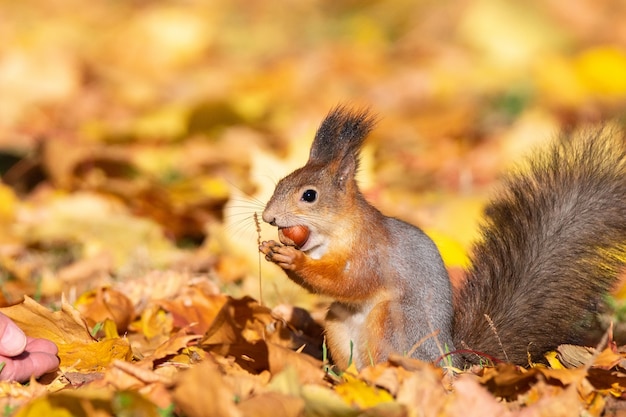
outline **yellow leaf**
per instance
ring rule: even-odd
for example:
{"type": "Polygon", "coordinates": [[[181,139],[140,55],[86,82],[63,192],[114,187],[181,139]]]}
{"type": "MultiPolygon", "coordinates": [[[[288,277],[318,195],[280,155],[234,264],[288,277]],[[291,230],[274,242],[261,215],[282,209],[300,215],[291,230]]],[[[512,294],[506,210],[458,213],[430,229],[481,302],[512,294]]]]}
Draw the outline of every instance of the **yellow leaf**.
{"type": "Polygon", "coordinates": [[[187,117],[187,109],[179,106],[164,106],[144,115],[135,122],[133,131],[138,138],[146,138],[173,139],[179,137],[185,133],[187,117]]]}
{"type": "Polygon", "coordinates": [[[4,184],[0,183],[0,221],[10,221],[14,219],[17,202],[17,198],[15,194],[12,189],[4,184]]]}
{"type": "Polygon", "coordinates": [[[345,403],[337,393],[325,387],[311,384],[302,387],[302,396],[305,400],[306,405],[307,415],[322,416],[350,416],[354,415],[354,409],[345,403]]]}
{"type": "Polygon", "coordinates": [[[552,351],[545,354],[545,357],[549,364],[551,368],[556,369],[565,369],[563,365],[561,363],[558,358],[558,355],[556,351],[552,351]]]}
{"type": "Polygon", "coordinates": [[[119,334],[118,332],[116,323],[112,320],[107,318],[103,323],[102,329],[106,338],[108,339],[119,338],[119,334]]]}
{"type": "Polygon", "coordinates": [[[430,238],[434,241],[442,256],[445,265],[449,267],[457,266],[458,267],[464,268],[468,267],[470,263],[469,258],[463,246],[458,241],[443,233],[433,230],[427,230],[426,232],[430,238]]]}
{"type": "Polygon", "coordinates": [[[169,336],[173,328],[173,319],[170,314],[161,309],[159,305],[153,304],[147,307],[142,314],[140,320],[132,324],[131,328],[142,333],[148,340],[158,336],[169,336]]]}
{"type": "Polygon", "coordinates": [[[72,370],[79,371],[87,371],[92,372],[101,371],[109,365],[114,359],[119,359],[129,361],[132,357],[132,353],[128,339],[116,338],[114,339],[105,339],[99,342],[62,344],[58,345],[59,351],[58,355],[61,360],[61,367],[71,367],[72,370]]]}
{"type": "Polygon", "coordinates": [[[53,312],[35,301],[26,295],[21,303],[8,307],[0,308],[0,312],[11,318],[28,336],[32,337],[48,339],[58,345],[74,343],[79,343],[86,344],[95,342],[89,331],[88,327],[79,314],[71,305],[63,301],[61,311],[53,312]]]}
{"type": "Polygon", "coordinates": [[[63,300],[61,311],[53,312],[26,296],[23,302],[6,308],[0,308],[0,312],[11,318],[28,336],[48,339],[57,345],[61,362],[61,367],[71,367],[77,370],[99,370],[106,366],[114,359],[130,359],[132,354],[129,343],[126,339],[109,339],[99,342],[92,337],[86,324],[77,310],[63,300]]]}
{"type": "Polygon", "coordinates": [[[29,403],[14,416],[19,417],[37,417],[41,416],[54,417],[71,417],[75,415],[67,405],[52,404],[47,397],[41,397],[29,403]]]}
{"type": "Polygon", "coordinates": [[[388,392],[382,389],[369,385],[363,381],[356,378],[348,373],[343,374],[344,382],[335,387],[335,390],[346,403],[357,406],[362,409],[370,408],[382,403],[392,402],[394,399],[388,392]]]}
{"type": "Polygon", "coordinates": [[[626,97],[626,53],[621,49],[609,46],[602,46],[604,47],[592,48],[582,53],[574,62],[575,68],[583,84],[590,94],[611,99],[614,99],[626,97]]]}

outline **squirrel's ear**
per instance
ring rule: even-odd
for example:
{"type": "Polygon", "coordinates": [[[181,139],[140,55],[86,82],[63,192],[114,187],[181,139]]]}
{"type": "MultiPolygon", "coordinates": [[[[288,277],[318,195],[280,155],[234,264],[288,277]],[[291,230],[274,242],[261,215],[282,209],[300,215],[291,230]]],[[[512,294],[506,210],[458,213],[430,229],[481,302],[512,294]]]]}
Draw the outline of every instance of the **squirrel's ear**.
{"type": "Polygon", "coordinates": [[[372,129],[375,123],[375,117],[366,110],[352,111],[343,106],[338,106],[330,111],[319,127],[311,148],[308,164],[313,165],[318,165],[337,168],[337,178],[341,178],[340,185],[344,185],[347,180],[354,176],[358,168],[360,149],[367,135],[372,129]]]}
{"type": "Polygon", "coordinates": [[[348,154],[341,160],[336,173],[336,179],[338,187],[342,190],[345,190],[346,184],[354,178],[358,169],[359,163],[359,155],[348,154]]]}

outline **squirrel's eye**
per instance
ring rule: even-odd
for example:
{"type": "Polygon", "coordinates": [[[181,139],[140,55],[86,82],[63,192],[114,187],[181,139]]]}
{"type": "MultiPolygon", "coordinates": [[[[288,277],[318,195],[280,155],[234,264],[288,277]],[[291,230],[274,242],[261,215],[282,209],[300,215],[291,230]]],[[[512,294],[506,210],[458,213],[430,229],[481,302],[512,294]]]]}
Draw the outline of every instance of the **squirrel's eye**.
{"type": "Polygon", "coordinates": [[[306,202],[311,203],[315,201],[317,197],[317,193],[315,190],[309,189],[305,191],[304,191],[302,195],[301,200],[306,202]]]}

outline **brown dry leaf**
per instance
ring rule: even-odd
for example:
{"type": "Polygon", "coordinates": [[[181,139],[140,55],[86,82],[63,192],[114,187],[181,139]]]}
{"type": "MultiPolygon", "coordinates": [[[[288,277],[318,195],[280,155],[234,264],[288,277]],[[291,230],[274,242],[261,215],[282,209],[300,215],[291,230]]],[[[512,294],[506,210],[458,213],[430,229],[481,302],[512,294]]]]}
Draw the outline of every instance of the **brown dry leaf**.
{"type": "Polygon", "coordinates": [[[323,383],[324,373],[322,369],[322,362],[308,355],[295,352],[292,350],[269,342],[267,345],[269,356],[269,370],[274,376],[289,367],[293,367],[297,373],[299,384],[318,384],[323,383]]]}
{"type": "Polygon", "coordinates": [[[157,361],[176,354],[182,349],[188,346],[190,342],[202,337],[199,335],[193,334],[191,335],[187,334],[186,329],[182,329],[173,335],[162,344],[158,346],[152,354],[142,359],[141,363],[147,363],[151,364],[157,361]]]}
{"type": "Polygon", "coordinates": [[[453,399],[446,408],[446,415],[453,417],[487,417],[491,416],[498,417],[508,417],[514,414],[506,409],[506,406],[497,400],[483,387],[477,382],[475,378],[469,375],[462,375],[454,382],[454,395],[453,399]]]}
{"type": "Polygon", "coordinates": [[[58,280],[65,286],[71,286],[79,283],[92,282],[97,279],[102,279],[110,276],[114,268],[113,260],[110,253],[103,251],[87,258],[80,259],[60,269],[57,273],[58,280]]]}
{"type": "Polygon", "coordinates": [[[440,368],[436,368],[430,364],[422,363],[418,361],[410,360],[413,364],[417,363],[417,366],[413,366],[408,374],[402,371],[401,383],[396,396],[397,402],[404,405],[409,409],[417,409],[424,410],[426,415],[441,415],[448,401],[448,393],[444,388],[441,382],[442,372],[440,368]]]}
{"type": "Polygon", "coordinates": [[[215,416],[232,417],[237,417],[245,415],[235,406],[235,389],[226,379],[216,364],[210,361],[204,361],[194,367],[180,374],[173,388],[173,397],[174,401],[184,414],[190,417],[211,417],[215,416]]]}
{"type": "Polygon", "coordinates": [[[537,381],[542,380],[548,384],[562,386],[579,386],[584,383],[588,373],[585,368],[563,369],[553,369],[539,366],[529,369],[521,368],[511,364],[500,364],[493,368],[485,368],[479,381],[491,392],[496,396],[511,400],[515,399],[520,395],[528,391],[537,381]]]}
{"type": "Polygon", "coordinates": [[[118,333],[125,333],[130,323],[134,317],[134,309],[132,304],[128,298],[120,292],[110,288],[100,288],[83,293],[78,299],[75,304],[76,308],[86,320],[90,327],[93,327],[96,323],[103,322],[107,319],[111,320],[115,323],[118,333]]]}
{"type": "Polygon", "coordinates": [[[129,390],[138,389],[150,384],[158,384],[171,385],[172,379],[166,376],[160,375],[142,364],[138,364],[125,361],[115,360],[107,370],[104,380],[107,384],[114,387],[118,390],[129,390]]]}
{"type": "Polygon", "coordinates": [[[510,400],[515,399],[521,392],[525,392],[536,380],[536,372],[532,369],[528,371],[511,364],[498,364],[495,368],[484,368],[480,381],[490,392],[497,396],[510,400]]]}
{"type": "Polygon", "coordinates": [[[533,368],[539,373],[550,383],[556,382],[566,386],[579,384],[584,380],[587,374],[587,370],[585,368],[565,369],[555,369],[540,366],[533,368]]]}
{"type": "Polygon", "coordinates": [[[238,408],[244,416],[257,417],[298,417],[303,415],[305,403],[303,399],[298,397],[272,392],[267,392],[247,399],[238,404],[238,408]]]}
{"type": "Polygon", "coordinates": [[[491,368],[484,368],[480,381],[492,394],[510,400],[514,400],[519,395],[527,391],[532,384],[536,382],[538,372],[536,367],[528,370],[518,367],[512,364],[503,363],[491,368]]]}
{"type": "Polygon", "coordinates": [[[595,352],[593,348],[577,346],[568,344],[558,346],[558,353],[554,355],[547,355],[547,358],[550,364],[553,368],[561,367],[574,368],[584,366],[590,362],[595,352]]]}
{"type": "Polygon", "coordinates": [[[606,369],[610,369],[614,367],[624,360],[623,356],[617,353],[609,346],[608,346],[594,358],[593,367],[597,368],[606,369]]]}
{"type": "MultiPolygon", "coordinates": [[[[609,393],[616,398],[620,398],[626,391],[626,376],[623,372],[598,368],[590,368],[587,377],[586,382],[590,384],[589,390],[595,393],[596,391],[601,392],[609,393]]],[[[580,389],[581,395],[586,394],[590,396],[591,392],[587,392],[585,393],[583,389],[580,389]]]]}
{"type": "Polygon", "coordinates": [[[395,397],[404,378],[409,372],[403,368],[394,366],[390,366],[390,364],[379,364],[372,366],[368,366],[361,371],[359,376],[365,381],[375,386],[383,388],[388,391],[391,395],[395,397]]]}
{"type": "Polygon", "coordinates": [[[257,374],[268,370],[272,374],[276,374],[282,371],[288,366],[296,368],[300,383],[320,383],[323,379],[322,362],[315,359],[307,355],[298,353],[270,342],[261,341],[251,342],[241,340],[233,343],[210,345],[203,345],[205,349],[215,354],[226,357],[232,357],[236,364],[251,373],[257,374]]]}
{"type": "Polygon", "coordinates": [[[88,371],[100,371],[115,359],[131,359],[132,353],[128,341],[120,338],[105,339],[99,342],[92,337],[85,322],[80,315],[78,311],[65,302],[62,303],[61,311],[53,312],[44,307],[26,295],[23,302],[10,307],[1,308],[0,312],[11,318],[28,336],[49,339],[59,347],[60,368],[71,367],[75,370],[88,371]]]}
{"type": "Polygon", "coordinates": [[[594,415],[590,413],[588,408],[584,406],[577,391],[576,386],[572,385],[564,389],[548,390],[550,389],[540,390],[541,398],[535,403],[528,406],[521,414],[523,417],[539,417],[543,416],[566,417],[583,414],[594,415]]]}
{"type": "Polygon", "coordinates": [[[320,382],[323,377],[322,366],[321,362],[307,355],[299,354],[284,346],[289,344],[289,331],[285,329],[282,323],[273,317],[269,308],[260,305],[250,297],[235,299],[229,297],[200,343],[206,350],[225,357],[231,356],[238,365],[252,373],[258,373],[268,370],[273,374],[281,372],[287,365],[296,367],[301,382],[320,382]],[[280,344],[272,342],[277,340],[280,344]]]}
{"type": "Polygon", "coordinates": [[[228,297],[226,302],[219,311],[211,326],[207,331],[202,341],[204,345],[231,343],[241,340],[252,342],[271,338],[279,333],[280,327],[280,323],[273,317],[269,308],[262,306],[255,300],[250,297],[246,297],[239,299],[228,297]]]}
{"type": "Polygon", "coordinates": [[[72,387],[80,387],[86,384],[102,380],[105,374],[101,372],[88,372],[90,373],[73,372],[64,372],[63,377],[69,382],[72,387]]]}
{"type": "Polygon", "coordinates": [[[213,323],[221,310],[228,301],[228,296],[221,294],[208,294],[204,292],[202,288],[194,286],[184,287],[178,296],[173,300],[163,300],[157,302],[161,307],[172,315],[174,326],[178,328],[185,328],[189,331],[195,334],[204,334],[213,323]]]}

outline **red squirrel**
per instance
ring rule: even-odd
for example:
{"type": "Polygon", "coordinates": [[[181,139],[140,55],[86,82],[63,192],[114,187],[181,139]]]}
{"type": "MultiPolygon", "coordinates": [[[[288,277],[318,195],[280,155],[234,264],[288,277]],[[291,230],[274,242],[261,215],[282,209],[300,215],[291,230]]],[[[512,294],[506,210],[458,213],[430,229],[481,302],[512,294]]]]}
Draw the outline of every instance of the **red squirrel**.
{"type": "Polygon", "coordinates": [[[450,351],[455,367],[480,362],[482,355],[523,365],[541,359],[544,353],[564,343],[582,343],[594,325],[594,317],[605,294],[615,284],[626,257],[626,146],[623,134],[601,130],[583,135],[564,135],[545,152],[530,157],[527,169],[509,176],[501,193],[486,207],[481,240],[474,246],[466,283],[454,300],[450,281],[436,245],[418,227],[385,215],[368,203],[360,191],[355,178],[361,146],[376,120],[368,111],[353,111],[341,106],[330,111],[318,129],[306,165],[279,181],[262,215],[263,220],[278,228],[281,243],[266,240],[259,248],[268,260],[283,268],[289,278],[309,291],[334,297],[325,321],[327,343],[334,363],[345,370],[351,359],[358,368],[386,360],[390,353],[408,354],[418,359],[433,361],[450,351]]]}

